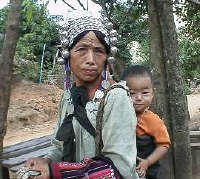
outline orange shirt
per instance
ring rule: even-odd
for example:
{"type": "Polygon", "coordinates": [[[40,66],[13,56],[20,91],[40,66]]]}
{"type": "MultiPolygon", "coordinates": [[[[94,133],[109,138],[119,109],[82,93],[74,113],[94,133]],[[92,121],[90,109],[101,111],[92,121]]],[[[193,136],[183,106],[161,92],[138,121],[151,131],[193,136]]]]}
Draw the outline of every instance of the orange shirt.
{"type": "Polygon", "coordinates": [[[170,142],[170,140],[168,132],[166,127],[164,123],[159,117],[159,116],[155,114],[149,110],[147,110],[141,115],[137,116],[138,121],[136,129],[136,134],[139,136],[143,136],[147,135],[148,136],[152,136],[155,144],[157,145],[155,146],[163,146],[169,148],[170,142]]]}

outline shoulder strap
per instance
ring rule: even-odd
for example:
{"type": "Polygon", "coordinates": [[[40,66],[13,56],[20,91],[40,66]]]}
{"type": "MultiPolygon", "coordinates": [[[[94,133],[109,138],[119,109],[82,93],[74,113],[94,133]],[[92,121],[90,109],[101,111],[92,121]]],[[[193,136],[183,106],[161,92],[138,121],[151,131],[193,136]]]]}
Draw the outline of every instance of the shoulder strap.
{"type": "Polygon", "coordinates": [[[121,88],[127,91],[127,96],[129,93],[128,89],[127,89],[123,86],[118,84],[116,85],[111,86],[108,90],[106,90],[104,95],[100,103],[97,114],[96,123],[96,133],[95,142],[96,156],[99,156],[101,153],[102,148],[103,148],[102,131],[103,116],[105,99],[107,95],[108,92],[115,88],[121,88]]]}

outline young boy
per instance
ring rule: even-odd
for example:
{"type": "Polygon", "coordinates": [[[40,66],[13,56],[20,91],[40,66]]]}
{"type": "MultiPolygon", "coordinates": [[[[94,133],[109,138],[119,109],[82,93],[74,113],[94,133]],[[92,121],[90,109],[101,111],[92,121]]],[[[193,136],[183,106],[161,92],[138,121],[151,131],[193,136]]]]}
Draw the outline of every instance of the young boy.
{"type": "Polygon", "coordinates": [[[146,177],[146,179],[158,179],[157,177],[159,166],[158,160],[160,160],[167,152],[170,145],[170,141],[168,133],[165,125],[163,121],[155,114],[149,110],[149,106],[150,106],[154,95],[153,91],[152,76],[150,70],[144,66],[140,65],[133,65],[125,69],[122,75],[121,80],[125,80],[130,90],[131,97],[133,101],[133,105],[135,109],[138,122],[136,127],[137,141],[137,153],[138,151],[137,158],[138,162],[137,169],[138,173],[141,178],[146,177]]]}

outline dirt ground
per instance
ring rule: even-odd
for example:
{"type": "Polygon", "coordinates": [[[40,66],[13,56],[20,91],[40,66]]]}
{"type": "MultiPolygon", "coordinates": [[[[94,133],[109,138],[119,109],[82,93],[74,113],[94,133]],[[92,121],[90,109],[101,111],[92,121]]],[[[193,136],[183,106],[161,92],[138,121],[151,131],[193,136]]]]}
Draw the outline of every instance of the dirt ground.
{"type": "Polygon", "coordinates": [[[53,132],[53,129],[56,123],[57,110],[58,102],[60,98],[63,91],[57,87],[53,85],[39,84],[35,84],[30,82],[24,81],[19,82],[12,86],[10,104],[8,114],[7,133],[4,139],[4,146],[11,145],[19,142],[28,140],[33,138],[38,137],[44,136],[53,132]]]}

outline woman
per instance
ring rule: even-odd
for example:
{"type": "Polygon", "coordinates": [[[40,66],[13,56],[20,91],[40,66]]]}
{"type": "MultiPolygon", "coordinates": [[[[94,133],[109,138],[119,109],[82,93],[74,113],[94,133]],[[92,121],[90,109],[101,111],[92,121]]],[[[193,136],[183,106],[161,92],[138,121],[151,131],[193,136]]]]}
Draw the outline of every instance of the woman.
{"type": "Polygon", "coordinates": [[[136,141],[135,143],[136,118],[135,114],[127,88],[124,83],[115,83],[109,79],[109,72],[107,58],[110,52],[110,47],[109,36],[105,27],[98,19],[85,12],[80,15],[80,11],[77,17],[74,13],[73,18],[69,18],[66,30],[67,34],[64,36],[65,44],[63,53],[66,63],[66,69],[72,73],[75,84],[71,87],[69,83],[69,78],[67,78],[66,89],[61,99],[59,106],[58,121],[52,141],[52,150],[43,158],[32,158],[27,161],[25,166],[35,170],[39,170],[42,174],[36,179],[46,179],[50,177],[55,178],[65,178],[66,172],[59,168],[60,164],[64,164],[60,161],[80,162],[86,158],[92,158],[96,161],[103,161],[110,164],[118,175],[124,178],[138,179],[135,169],[136,165],[136,141]],[[102,138],[102,145],[100,148],[101,154],[97,153],[97,145],[95,145],[96,135],[99,127],[96,128],[97,112],[104,95],[107,90],[104,100],[102,115],[102,129],[100,131],[100,138],[102,138]],[[111,84],[112,90],[108,90],[109,84],[111,84]],[[55,174],[60,171],[62,174],[55,174]],[[69,51],[69,56],[67,51],[69,51]]]}

